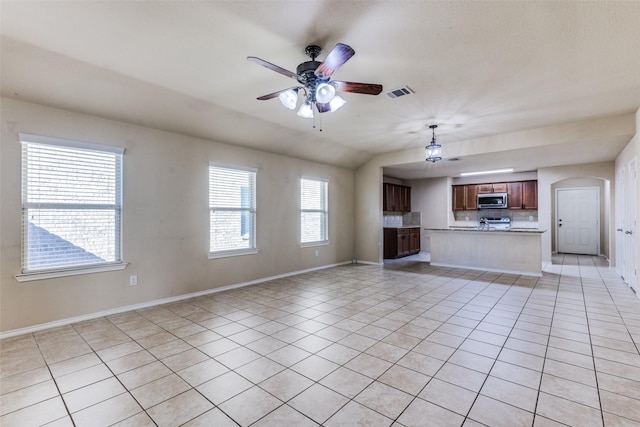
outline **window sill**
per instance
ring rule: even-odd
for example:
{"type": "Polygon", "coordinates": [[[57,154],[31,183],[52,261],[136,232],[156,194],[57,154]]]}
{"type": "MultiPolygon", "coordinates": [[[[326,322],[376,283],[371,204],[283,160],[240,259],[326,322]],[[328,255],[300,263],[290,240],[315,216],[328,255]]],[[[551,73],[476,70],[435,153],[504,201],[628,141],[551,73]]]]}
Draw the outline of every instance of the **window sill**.
{"type": "Polygon", "coordinates": [[[254,254],[258,253],[258,248],[253,248],[251,249],[231,250],[227,251],[217,252],[208,254],[208,259],[214,259],[230,257],[237,256],[254,254]]]}
{"type": "Polygon", "coordinates": [[[16,275],[15,277],[18,282],[24,282],[56,278],[69,276],[89,274],[112,271],[123,270],[127,267],[128,263],[118,263],[114,264],[87,267],[85,268],[76,268],[64,270],[47,271],[24,273],[16,275]]]}
{"type": "Polygon", "coordinates": [[[331,243],[327,240],[325,241],[309,242],[301,243],[300,246],[302,248],[308,247],[323,246],[327,246],[331,243]]]}

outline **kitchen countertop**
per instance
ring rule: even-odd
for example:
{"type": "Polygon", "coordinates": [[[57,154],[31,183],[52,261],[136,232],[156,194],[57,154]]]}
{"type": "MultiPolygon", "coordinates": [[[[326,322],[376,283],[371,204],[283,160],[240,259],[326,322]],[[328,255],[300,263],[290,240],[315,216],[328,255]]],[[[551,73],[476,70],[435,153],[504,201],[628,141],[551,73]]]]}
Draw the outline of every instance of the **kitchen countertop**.
{"type": "Polygon", "coordinates": [[[466,227],[460,226],[459,227],[439,228],[425,228],[424,231],[452,231],[475,232],[480,232],[484,233],[489,232],[493,233],[497,232],[508,233],[534,233],[540,234],[546,232],[546,230],[535,229],[531,228],[511,228],[506,230],[500,229],[481,229],[475,226],[466,227]]]}
{"type": "Polygon", "coordinates": [[[386,226],[382,228],[386,228],[401,229],[412,228],[421,228],[421,226],[415,225],[410,225],[408,226],[386,226]]]}

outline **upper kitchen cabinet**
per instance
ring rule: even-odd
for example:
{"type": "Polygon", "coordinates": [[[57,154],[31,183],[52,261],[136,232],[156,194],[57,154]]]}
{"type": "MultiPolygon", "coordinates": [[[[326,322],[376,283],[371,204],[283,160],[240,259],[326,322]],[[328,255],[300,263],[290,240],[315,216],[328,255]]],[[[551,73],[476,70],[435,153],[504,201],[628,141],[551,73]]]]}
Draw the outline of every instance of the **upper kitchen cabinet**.
{"type": "Polygon", "coordinates": [[[471,184],[473,185],[454,185],[452,198],[454,211],[463,210],[477,210],[477,199],[478,189],[479,185],[471,184]]]}
{"type": "Polygon", "coordinates": [[[537,180],[533,180],[529,181],[523,181],[523,209],[538,209],[538,202],[537,204],[538,196],[538,191],[537,180]]]}
{"type": "Polygon", "coordinates": [[[533,210],[538,208],[537,201],[537,180],[530,180],[532,181],[512,182],[508,183],[507,187],[508,203],[508,208],[514,210],[525,209],[529,209],[533,210]]]}
{"type": "Polygon", "coordinates": [[[477,194],[498,193],[503,193],[507,192],[507,183],[490,183],[486,184],[477,184],[477,194]]]}
{"type": "Polygon", "coordinates": [[[383,211],[407,212],[411,212],[411,187],[388,183],[383,183],[383,211]]]}
{"type": "Polygon", "coordinates": [[[515,210],[521,210],[523,209],[534,210],[538,209],[537,200],[537,180],[530,180],[526,181],[522,181],[499,183],[492,183],[457,185],[452,186],[452,211],[474,210],[478,210],[477,203],[477,198],[478,194],[498,193],[506,193],[507,197],[508,209],[515,210]]]}

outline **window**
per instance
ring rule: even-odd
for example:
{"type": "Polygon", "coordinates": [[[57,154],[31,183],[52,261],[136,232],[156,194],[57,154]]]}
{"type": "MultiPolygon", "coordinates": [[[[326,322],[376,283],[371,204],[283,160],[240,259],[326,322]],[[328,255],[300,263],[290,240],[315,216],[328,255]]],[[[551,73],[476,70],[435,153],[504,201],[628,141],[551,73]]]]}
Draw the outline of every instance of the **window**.
{"type": "Polygon", "coordinates": [[[256,202],[255,198],[256,178],[256,169],[248,168],[240,168],[218,165],[211,163],[209,169],[209,198],[210,220],[210,258],[214,257],[250,253],[256,253],[255,231],[256,225],[256,202]]]}
{"type": "Polygon", "coordinates": [[[31,135],[19,134],[22,145],[22,274],[62,271],[121,264],[122,156],[123,148],[31,135]]]}
{"type": "Polygon", "coordinates": [[[301,178],[301,243],[323,243],[328,241],[328,181],[320,179],[306,178],[301,178]]]}

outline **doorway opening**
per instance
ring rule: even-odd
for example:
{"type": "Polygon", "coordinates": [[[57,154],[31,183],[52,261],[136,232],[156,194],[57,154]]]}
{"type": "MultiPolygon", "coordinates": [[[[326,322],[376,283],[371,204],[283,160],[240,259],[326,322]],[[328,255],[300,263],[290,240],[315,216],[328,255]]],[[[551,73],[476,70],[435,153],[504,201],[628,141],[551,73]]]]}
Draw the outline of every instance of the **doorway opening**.
{"type": "Polygon", "coordinates": [[[555,223],[556,233],[556,248],[558,253],[590,255],[598,255],[600,243],[600,199],[599,188],[595,187],[586,188],[562,188],[556,189],[556,219],[555,223]]]}

